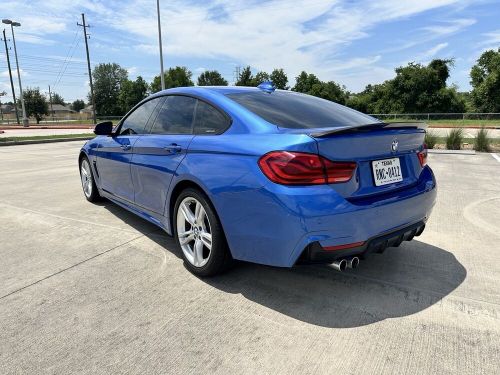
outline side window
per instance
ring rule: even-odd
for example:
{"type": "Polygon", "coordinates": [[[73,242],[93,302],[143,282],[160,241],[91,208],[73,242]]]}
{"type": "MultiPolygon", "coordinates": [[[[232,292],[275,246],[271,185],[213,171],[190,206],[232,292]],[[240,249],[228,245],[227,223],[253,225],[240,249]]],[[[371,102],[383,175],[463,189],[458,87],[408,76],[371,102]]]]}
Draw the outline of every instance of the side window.
{"type": "Polygon", "coordinates": [[[225,131],[229,127],[230,123],[229,118],[222,113],[211,105],[199,100],[196,111],[196,116],[194,126],[194,134],[219,134],[225,131]]]}
{"type": "Polygon", "coordinates": [[[171,96],[167,96],[160,110],[151,130],[151,134],[191,134],[192,130],[192,125],[194,114],[194,110],[196,102],[196,99],[185,96],[177,96],[173,95],[171,96]]]}
{"type": "Polygon", "coordinates": [[[145,128],[149,118],[153,112],[156,106],[161,100],[163,98],[155,98],[144,103],[133,111],[123,122],[120,131],[120,135],[144,134],[145,128]]]}

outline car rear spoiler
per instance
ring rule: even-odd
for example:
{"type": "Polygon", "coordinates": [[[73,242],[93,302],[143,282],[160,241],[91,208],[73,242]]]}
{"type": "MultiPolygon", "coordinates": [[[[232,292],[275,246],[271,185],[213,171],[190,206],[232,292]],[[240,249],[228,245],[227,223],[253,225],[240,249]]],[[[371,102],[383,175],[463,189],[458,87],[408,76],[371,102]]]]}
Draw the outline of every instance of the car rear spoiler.
{"type": "Polygon", "coordinates": [[[409,128],[426,130],[427,124],[423,122],[394,122],[388,123],[378,122],[380,123],[375,123],[356,126],[345,127],[339,128],[335,128],[325,131],[312,133],[309,135],[316,138],[327,137],[331,135],[336,135],[352,133],[368,131],[385,128],[398,129],[409,129],[409,128]]]}

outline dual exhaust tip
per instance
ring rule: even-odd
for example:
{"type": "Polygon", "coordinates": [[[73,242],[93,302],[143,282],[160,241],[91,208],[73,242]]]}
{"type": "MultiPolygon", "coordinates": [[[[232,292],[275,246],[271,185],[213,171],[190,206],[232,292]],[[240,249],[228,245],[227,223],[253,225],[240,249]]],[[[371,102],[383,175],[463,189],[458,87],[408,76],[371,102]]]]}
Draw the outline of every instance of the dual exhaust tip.
{"type": "Polygon", "coordinates": [[[361,260],[357,257],[352,257],[350,258],[346,258],[334,261],[332,264],[333,268],[340,272],[344,271],[348,268],[354,269],[358,267],[361,260]]]}

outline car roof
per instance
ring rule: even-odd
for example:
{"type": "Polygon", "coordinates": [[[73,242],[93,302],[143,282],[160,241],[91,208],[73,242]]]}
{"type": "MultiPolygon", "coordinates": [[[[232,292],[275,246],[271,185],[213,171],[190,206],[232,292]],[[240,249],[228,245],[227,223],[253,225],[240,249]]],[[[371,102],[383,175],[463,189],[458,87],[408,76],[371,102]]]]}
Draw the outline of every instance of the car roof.
{"type": "Polygon", "coordinates": [[[153,95],[156,96],[166,94],[175,93],[198,94],[202,95],[207,92],[212,92],[225,95],[227,94],[238,93],[253,91],[259,91],[260,89],[256,87],[236,86],[192,86],[188,87],[179,87],[163,90],[158,92],[153,95]]]}

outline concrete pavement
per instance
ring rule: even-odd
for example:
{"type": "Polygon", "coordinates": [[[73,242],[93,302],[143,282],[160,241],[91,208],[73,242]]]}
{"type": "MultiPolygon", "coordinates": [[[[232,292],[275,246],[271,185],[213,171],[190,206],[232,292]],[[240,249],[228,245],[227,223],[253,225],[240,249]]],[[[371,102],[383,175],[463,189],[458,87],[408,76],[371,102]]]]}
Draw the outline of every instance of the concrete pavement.
{"type": "Polygon", "coordinates": [[[17,146],[0,149],[0,374],[26,373],[30,374],[107,373],[156,374],[174,373],[259,374],[499,374],[500,337],[500,163],[488,154],[464,155],[430,155],[429,162],[437,175],[439,187],[438,202],[424,234],[413,241],[369,258],[356,270],[339,273],[326,266],[303,266],[292,269],[280,269],[242,263],[223,276],[199,280],[185,269],[173,240],[154,226],[108,202],[96,205],[86,202],[81,191],[76,159],[82,142],[17,146]]]}

